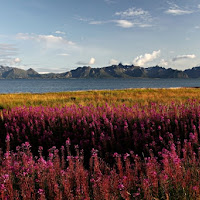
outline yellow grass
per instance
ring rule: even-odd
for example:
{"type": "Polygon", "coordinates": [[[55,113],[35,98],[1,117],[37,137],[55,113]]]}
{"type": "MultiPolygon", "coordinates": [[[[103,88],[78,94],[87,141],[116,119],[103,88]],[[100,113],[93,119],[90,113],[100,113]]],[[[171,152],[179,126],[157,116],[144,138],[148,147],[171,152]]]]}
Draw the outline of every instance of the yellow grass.
{"type": "Polygon", "coordinates": [[[96,106],[101,105],[107,103],[111,105],[113,104],[118,105],[122,104],[126,104],[127,106],[131,106],[137,103],[143,105],[147,105],[151,102],[157,102],[166,104],[173,101],[177,102],[185,102],[189,99],[195,99],[200,100],[200,88],[179,88],[177,89],[136,89],[114,90],[92,91],[65,92],[54,93],[36,94],[27,93],[13,94],[0,94],[0,109],[26,105],[27,106],[37,106],[41,105],[46,106],[62,106],[76,104],[87,105],[92,104],[96,106]]]}

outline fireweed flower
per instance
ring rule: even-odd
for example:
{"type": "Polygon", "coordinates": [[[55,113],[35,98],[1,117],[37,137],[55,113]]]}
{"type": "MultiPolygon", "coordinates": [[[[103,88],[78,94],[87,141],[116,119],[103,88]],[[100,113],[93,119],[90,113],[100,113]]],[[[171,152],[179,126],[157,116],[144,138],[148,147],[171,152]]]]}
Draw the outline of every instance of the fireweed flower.
{"type": "Polygon", "coordinates": [[[69,137],[66,141],[66,145],[68,145],[68,147],[71,143],[69,137]]]}
{"type": "Polygon", "coordinates": [[[191,188],[195,191],[198,191],[199,187],[198,186],[194,186],[191,188]]]}
{"type": "Polygon", "coordinates": [[[6,140],[4,141],[9,142],[10,140],[10,135],[8,134],[7,133],[6,140]]]}
{"type": "Polygon", "coordinates": [[[121,182],[118,186],[119,191],[120,190],[123,190],[125,188],[123,184],[121,182]]]}
{"type": "Polygon", "coordinates": [[[127,153],[126,153],[124,156],[124,160],[125,160],[131,155],[127,153]]]}
{"type": "Polygon", "coordinates": [[[38,194],[43,195],[44,194],[44,190],[42,189],[38,189],[38,194]]]}
{"type": "Polygon", "coordinates": [[[9,175],[7,174],[3,174],[5,175],[2,175],[3,182],[6,183],[9,179],[9,175]]]}
{"type": "Polygon", "coordinates": [[[115,158],[119,157],[119,155],[116,151],[113,155],[113,157],[117,157],[115,158]]]}
{"type": "Polygon", "coordinates": [[[6,188],[4,184],[0,184],[0,190],[2,191],[6,191],[6,188]]]}

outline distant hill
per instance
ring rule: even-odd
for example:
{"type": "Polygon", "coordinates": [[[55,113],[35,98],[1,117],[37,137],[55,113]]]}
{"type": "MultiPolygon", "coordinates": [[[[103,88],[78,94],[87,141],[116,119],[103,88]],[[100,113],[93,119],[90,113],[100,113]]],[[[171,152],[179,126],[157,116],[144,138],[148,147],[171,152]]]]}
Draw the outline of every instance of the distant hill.
{"type": "Polygon", "coordinates": [[[187,72],[186,74],[184,71],[177,70],[170,68],[167,69],[162,67],[156,66],[154,67],[146,68],[147,74],[148,77],[151,78],[188,78],[187,72]]]}
{"type": "Polygon", "coordinates": [[[187,69],[184,71],[188,76],[190,78],[200,78],[200,67],[194,67],[191,69],[187,69]]]}
{"type": "Polygon", "coordinates": [[[17,68],[8,67],[0,66],[0,78],[3,79],[20,79],[37,78],[41,78],[41,75],[37,72],[31,68],[27,70],[25,70],[17,68]]]}
{"type": "Polygon", "coordinates": [[[146,68],[141,67],[132,65],[124,65],[120,64],[99,68],[92,68],[89,66],[79,67],[70,71],[62,73],[54,73],[40,74],[31,68],[27,70],[5,66],[0,66],[0,79],[57,79],[78,78],[200,78],[200,67],[195,67],[191,69],[187,69],[183,71],[170,68],[167,69],[163,67],[157,66],[146,68]]]}
{"type": "Polygon", "coordinates": [[[171,69],[166,69],[162,67],[157,66],[149,68],[145,68],[137,66],[131,65],[124,65],[120,64],[118,65],[114,65],[106,67],[98,68],[92,68],[88,66],[80,67],[74,70],[72,70],[68,72],[60,74],[62,78],[188,78],[188,75],[184,72],[179,70],[171,69]]]}

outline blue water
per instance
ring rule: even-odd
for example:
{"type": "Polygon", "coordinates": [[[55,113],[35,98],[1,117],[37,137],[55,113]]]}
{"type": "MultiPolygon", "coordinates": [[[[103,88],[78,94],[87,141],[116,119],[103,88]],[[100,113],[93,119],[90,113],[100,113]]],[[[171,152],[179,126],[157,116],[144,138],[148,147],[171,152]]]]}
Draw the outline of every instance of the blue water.
{"type": "Polygon", "coordinates": [[[200,79],[55,79],[51,80],[47,79],[32,80],[19,79],[15,80],[0,80],[0,93],[19,93],[23,92],[30,93],[38,93],[53,92],[68,91],[91,90],[114,89],[137,88],[160,88],[183,87],[200,87],[200,79]]]}

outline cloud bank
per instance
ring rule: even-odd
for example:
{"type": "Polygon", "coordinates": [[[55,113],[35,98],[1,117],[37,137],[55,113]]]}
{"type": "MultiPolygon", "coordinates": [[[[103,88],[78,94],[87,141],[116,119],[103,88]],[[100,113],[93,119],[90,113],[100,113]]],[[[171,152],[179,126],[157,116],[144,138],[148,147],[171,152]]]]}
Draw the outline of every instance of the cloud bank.
{"type": "Polygon", "coordinates": [[[145,55],[141,55],[137,57],[133,60],[133,64],[139,66],[144,66],[145,64],[154,60],[160,56],[161,50],[157,50],[159,51],[153,51],[151,54],[147,53],[145,55]]]}
{"type": "Polygon", "coordinates": [[[17,35],[17,39],[26,40],[30,40],[35,41],[41,43],[46,43],[48,45],[57,45],[61,44],[68,45],[72,46],[76,44],[75,43],[71,41],[67,40],[64,38],[60,36],[48,35],[40,35],[24,33],[18,33],[17,35]]]}
{"type": "Polygon", "coordinates": [[[115,19],[101,20],[91,20],[90,19],[89,24],[94,25],[100,25],[110,23],[116,24],[114,25],[124,28],[129,28],[136,27],[143,28],[152,27],[151,21],[152,23],[152,17],[149,12],[142,9],[143,8],[137,8],[133,7],[131,8],[126,9],[128,10],[121,11],[117,11],[114,15],[115,19]]]}
{"type": "Polygon", "coordinates": [[[171,4],[170,8],[164,12],[167,14],[174,15],[174,16],[181,15],[190,14],[194,12],[194,11],[183,8],[181,8],[177,5],[175,4],[171,4]]]}

